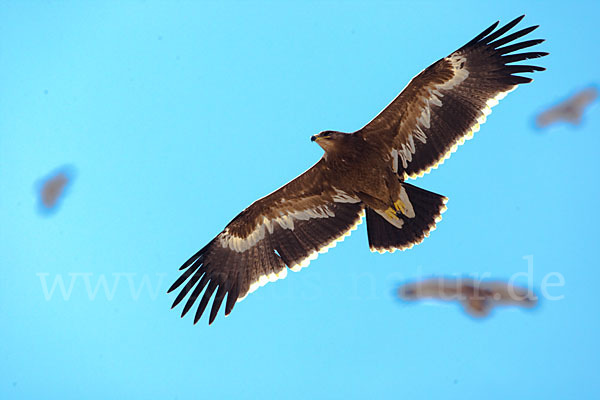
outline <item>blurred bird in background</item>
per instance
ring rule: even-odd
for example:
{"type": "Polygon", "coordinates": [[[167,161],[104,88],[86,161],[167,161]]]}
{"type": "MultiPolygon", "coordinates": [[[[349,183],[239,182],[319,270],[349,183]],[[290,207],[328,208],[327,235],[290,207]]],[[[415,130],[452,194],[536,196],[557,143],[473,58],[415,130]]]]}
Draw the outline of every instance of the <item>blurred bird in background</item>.
{"type": "Polygon", "coordinates": [[[399,298],[406,301],[416,301],[430,299],[449,302],[459,302],[467,313],[473,317],[480,318],[488,316],[493,308],[499,306],[516,306],[526,308],[533,308],[537,303],[537,299],[532,290],[501,281],[478,281],[473,279],[436,277],[401,285],[398,289],[399,298]]]}
{"type": "Polygon", "coordinates": [[[536,124],[538,128],[544,128],[562,122],[566,122],[575,125],[580,125],[582,121],[582,118],[587,109],[595,102],[598,97],[598,89],[595,87],[589,87],[578,92],[567,99],[539,114],[536,118],[536,124]]]}
{"type": "Polygon", "coordinates": [[[56,212],[69,187],[72,183],[75,177],[75,168],[69,165],[65,165],[56,169],[45,177],[36,182],[36,188],[38,199],[38,210],[43,214],[47,215],[56,212]]]}

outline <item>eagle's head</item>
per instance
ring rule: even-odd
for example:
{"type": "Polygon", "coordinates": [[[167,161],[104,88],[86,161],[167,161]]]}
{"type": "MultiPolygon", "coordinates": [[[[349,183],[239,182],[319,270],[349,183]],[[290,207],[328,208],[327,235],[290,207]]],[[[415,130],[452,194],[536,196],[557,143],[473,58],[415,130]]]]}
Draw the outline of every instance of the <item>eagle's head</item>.
{"type": "Polygon", "coordinates": [[[327,152],[334,150],[340,143],[343,139],[347,137],[347,134],[341,132],[333,131],[323,131],[318,134],[311,137],[311,141],[315,142],[327,152]]]}

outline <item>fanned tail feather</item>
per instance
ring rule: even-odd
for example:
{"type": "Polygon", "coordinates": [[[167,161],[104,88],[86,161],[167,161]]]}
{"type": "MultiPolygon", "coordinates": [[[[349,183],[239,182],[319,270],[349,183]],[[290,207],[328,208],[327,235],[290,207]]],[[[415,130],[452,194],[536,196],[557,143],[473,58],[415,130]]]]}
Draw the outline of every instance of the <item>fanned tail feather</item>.
{"type": "Polygon", "coordinates": [[[403,182],[402,184],[415,211],[415,218],[409,218],[404,215],[398,215],[403,221],[402,228],[397,228],[384,219],[385,218],[372,209],[367,208],[366,214],[369,244],[371,251],[377,251],[381,253],[387,251],[392,252],[398,249],[404,250],[410,248],[424,240],[435,227],[437,222],[441,219],[441,215],[446,209],[447,198],[443,196],[417,187],[403,182]]]}

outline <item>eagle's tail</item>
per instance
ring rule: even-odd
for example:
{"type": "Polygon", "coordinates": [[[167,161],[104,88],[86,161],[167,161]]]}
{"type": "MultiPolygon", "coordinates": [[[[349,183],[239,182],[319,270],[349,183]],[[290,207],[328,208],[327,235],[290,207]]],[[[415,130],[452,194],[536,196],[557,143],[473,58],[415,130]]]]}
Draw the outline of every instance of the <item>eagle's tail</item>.
{"type": "Polygon", "coordinates": [[[397,249],[403,250],[412,247],[424,240],[435,227],[437,222],[441,219],[441,215],[446,209],[447,198],[438,194],[424,190],[404,182],[401,183],[404,188],[414,210],[414,217],[410,218],[405,215],[397,214],[402,221],[402,227],[398,228],[390,223],[381,215],[372,209],[367,207],[366,214],[369,243],[371,251],[376,251],[381,252],[388,251],[392,252],[397,249]]]}

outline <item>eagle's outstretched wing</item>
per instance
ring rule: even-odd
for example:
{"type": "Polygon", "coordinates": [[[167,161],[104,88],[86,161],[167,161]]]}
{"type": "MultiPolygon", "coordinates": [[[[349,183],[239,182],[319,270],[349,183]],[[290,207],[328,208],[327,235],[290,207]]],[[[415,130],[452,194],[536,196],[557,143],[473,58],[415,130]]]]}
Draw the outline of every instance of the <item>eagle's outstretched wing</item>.
{"type": "Polygon", "coordinates": [[[402,92],[376,117],[358,132],[366,139],[386,148],[390,153],[396,169],[404,178],[421,176],[444,161],[456,148],[477,131],[494,105],[519,84],[532,82],[531,78],[514,75],[523,72],[543,71],[542,67],[527,65],[509,65],[515,62],[545,56],[546,52],[513,52],[542,43],[544,40],[529,40],[507,45],[517,39],[535,30],[537,26],[529,27],[503,37],[502,36],[516,25],[524,15],[497,29],[498,21],[455,52],[431,65],[414,78],[402,92]]]}
{"type": "Polygon", "coordinates": [[[173,303],[173,308],[190,294],[182,313],[182,318],[201,296],[194,320],[194,324],[199,320],[213,294],[216,290],[210,313],[209,324],[213,322],[226,295],[225,315],[229,314],[237,301],[242,300],[245,296],[268,282],[283,278],[287,275],[286,266],[295,271],[305,266],[321,252],[325,251],[351,231],[362,221],[363,205],[358,198],[352,197],[330,185],[328,177],[328,170],[321,161],[303,174],[278,190],[255,202],[231,221],[224,230],[207,245],[182,265],[183,273],[170,288],[168,293],[185,284],[173,303]]]}

